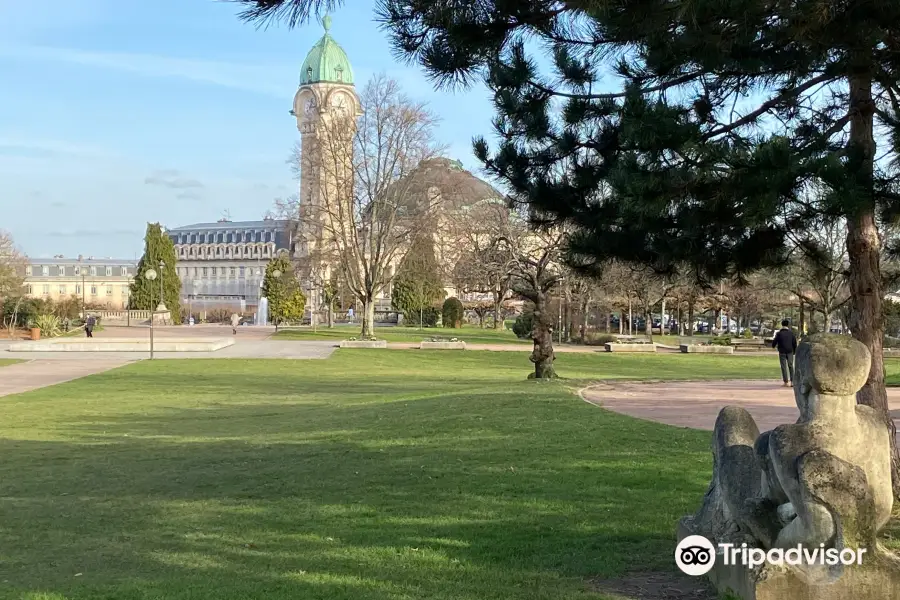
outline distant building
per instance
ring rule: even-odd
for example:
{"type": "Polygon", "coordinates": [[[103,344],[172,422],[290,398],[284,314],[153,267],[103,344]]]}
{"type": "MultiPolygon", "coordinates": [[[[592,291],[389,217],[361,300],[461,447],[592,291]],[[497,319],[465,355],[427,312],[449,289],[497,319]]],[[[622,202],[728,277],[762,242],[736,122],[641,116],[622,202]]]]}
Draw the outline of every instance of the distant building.
{"type": "Polygon", "coordinates": [[[49,299],[56,301],[74,296],[80,298],[87,305],[102,306],[112,310],[120,310],[126,308],[130,290],[130,285],[135,275],[137,264],[134,260],[89,257],[69,258],[58,256],[51,259],[28,258],[25,274],[25,292],[28,297],[49,299]]]}
{"type": "Polygon", "coordinates": [[[219,307],[246,310],[257,305],[267,262],[282,252],[292,252],[294,227],[287,221],[268,219],[257,221],[233,222],[224,219],[214,223],[203,223],[174,228],[166,232],[174,244],[178,261],[176,268],[182,282],[182,304],[192,310],[206,310],[219,307]]]}

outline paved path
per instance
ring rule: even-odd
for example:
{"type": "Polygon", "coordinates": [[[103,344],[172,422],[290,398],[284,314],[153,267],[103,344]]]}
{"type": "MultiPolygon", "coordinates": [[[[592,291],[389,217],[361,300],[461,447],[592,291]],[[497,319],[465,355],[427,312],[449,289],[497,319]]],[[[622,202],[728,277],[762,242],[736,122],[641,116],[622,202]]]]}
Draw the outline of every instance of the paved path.
{"type": "MultiPolygon", "coordinates": [[[[213,326],[187,327],[157,327],[154,331],[155,338],[205,338],[234,337],[236,344],[214,352],[155,352],[155,357],[162,359],[246,358],[322,359],[327,358],[335,351],[335,342],[305,341],[285,341],[269,339],[274,332],[274,327],[239,327],[237,336],[233,336],[231,326],[213,326]]],[[[33,360],[65,362],[97,361],[102,362],[115,358],[126,362],[149,358],[149,352],[116,353],[112,352],[8,352],[9,342],[0,342],[0,357],[33,360]]],[[[149,339],[149,327],[109,327],[94,335],[98,339],[149,339]]]]}
{"type": "Polygon", "coordinates": [[[49,360],[41,359],[0,367],[0,397],[32,390],[69,381],[122,366],[132,361],[122,356],[108,356],[100,358],[75,360],[49,360]]]}
{"type": "MultiPolygon", "coordinates": [[[[742,406],[749,411],[756,421],[761,431],[771,430],[777,425],[795,422],[799,415],[794,399],[792,388],[784,388],[780,381],[706,381],[702,382],[669,382],[655,383],[617,382],[592,386],[581,391],[581,395],[586,401],[619,413],[676,426],[712,430],[719,412],[726,405],[742,406]]],[[[900,389],[888,388],[888,398],[895,420],[900,418],[900,389]]]]}
{"type": "MultiPolygon", "coordinates": [[[[0,367],[0,397],[69,381],[149,358],[148,353],[80,352],[8,352],[11,341],[0,341],[0,358],[22,359],[26,362],[0,367]]],[[[155,353],[158,359],[247,358],[320,359],[328,358],[335,350],[334,342],[304,342],[269,340],[274,328],[240,327],[234,345],[215,352],[155,353]]],[[[154,334],[160,338],[211,337],[232,337],[231,327],[156,328],[154,334]]],[[[149,328],[136,327],[128,328],[110,327],[96,334],[96,338],[138,338],[149,337],[149,328]]]]}

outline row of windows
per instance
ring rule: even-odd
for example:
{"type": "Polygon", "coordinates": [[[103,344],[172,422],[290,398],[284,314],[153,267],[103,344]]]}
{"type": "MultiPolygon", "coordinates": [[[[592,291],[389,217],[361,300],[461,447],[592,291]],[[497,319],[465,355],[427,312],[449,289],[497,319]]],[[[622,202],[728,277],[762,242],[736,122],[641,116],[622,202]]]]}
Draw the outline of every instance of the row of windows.
{"type": "Polygon", "coordinates": [[[180,277],[211,277],[227,276],[232,278],[237,277],[243,278],[247,277],[262,276],[262,269],[258,268],[239,266],[241,267],[183,267],[176,269],[180,277]]]}
{"type": "MultiPolygon", "coordinates": [[[[90,266],[88,270],[83,271],[85,275],[96,276],[98,275],[98,268],[95,266],[90,266]]],[[[66,276],[65,266],[56,266],[56,275],[61,276],[66,276]]],[[[50,276],[50,266],[41,266],[41,272],[42,276],[50,276]]],[[[114,267],[106,266],[104,271],[106,276],[112,276],[114,271],[114,267]]],[[[121,276],[128,276],[128,267],[122,267],[118,268],[121,276]]],[[[78,276],[82,275],[82,268],[77,266],[74,269],[74,275],[78,276]]]]}
{"type": "MultiPolygon", "coordinates": [[[[51,292],[51,284],[44,284],[42,287],[42,295],[49,296],[51,292]]],[[[58,289],[59,295],[66,295],[70,293],[68,286],[60,285],[58,289]]],[[[105,286],[105,296],[114,296],[114,288],[109,286],[105,286]]],[[[98,296],[98,286],[90,286],[90,296],[98,296]]],[[[124,297],[129,295],[129,289],[126,287],[120,287],[120,294],[124,297]]],[[[82,285],[74,285],[74,294],[79,295],[82,293],[82,285]]],[[[35,286],[27,285],[26,288],[26,293],[29,295],[33,295],[35,286]]]]}
{"type": "Polygon", "coordinates": [[[257,231],[255,232],[246,232],[242,233],[236,232],[221,232],[217,233],[211,232],[206,233],[178,234],[172,235],[172,240],[176,244],[212,243],[265,242],[271,242],[275,241],[275,232],[271,231],[262,232],[257,231]]]}
{"type": "Polygon", "coordinates": [[[183,247],[179,248],[179,254],[182,258],[189,257],[224,257],[228,258],[235,257],[248,257],[260,255],[264,257],[270,257],[273,251],[273,247],[267,246],[263,247],[260,253],[260,247],[256,246],[250,247],[229,247],[224,247],[224,253],[222,247],[216,247],[214,253],[212,248],[202,247],[198,248],[192,247],[183,247]]]}

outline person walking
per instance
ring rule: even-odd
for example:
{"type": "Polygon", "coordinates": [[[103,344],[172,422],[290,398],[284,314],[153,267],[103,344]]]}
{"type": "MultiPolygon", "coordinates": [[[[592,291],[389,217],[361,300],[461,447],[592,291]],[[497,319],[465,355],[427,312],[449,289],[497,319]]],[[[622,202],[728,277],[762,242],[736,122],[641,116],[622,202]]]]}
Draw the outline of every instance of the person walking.
{"type": "Polygon", "coordinates": [[[239,316],[235,313],[233,313],[231,317],[231,322],[233,330],[233,335],[236,335],[237,331],[237,329],[236,329],[239,324],[240,320],[239,316]]]}
{"type": "Polygon", "coordinates": [[[96,319],[93,315],[89,315],[85,323],[85,327],[86,337],[93,338],[92,333],[96,323],[96,319]]]}
{"type": "Polygon", "coordinates": [[[772,342],[772,347],[778,350],[781,370],[785,388],[792,385],[794,376],[794,355],[798,345],[796,336],[790,328],[790,322],[786,319],[781,322],[782,327],[775,335],[772,342]]]}

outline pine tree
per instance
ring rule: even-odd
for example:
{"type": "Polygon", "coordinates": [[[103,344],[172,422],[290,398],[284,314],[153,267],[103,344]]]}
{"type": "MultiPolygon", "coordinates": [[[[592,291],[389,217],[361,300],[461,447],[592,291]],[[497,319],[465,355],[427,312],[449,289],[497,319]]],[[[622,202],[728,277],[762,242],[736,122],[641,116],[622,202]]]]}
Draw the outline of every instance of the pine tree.
{"type": "Polygon", "coordinates": [[[435,257],[433,242],[425,235],[416,237],[405,255],[398,268],[392,283],[392,307],[402,313],[407,321],[417,323],[421,326],[425,323],[425,311],[439,314],[435,306],[445,295],[439,266],[435,257]]]}
{"type": "Polygon", "coordinates": [[[181,282],[176,269],[177,259],[173,241],[166,235],[159,223],[148,223],[145,238],[145,247],[144,252],[138,264],[136,276],[130,287],[129,308],[135,310],[155,310],[160,302],[160,285],[165,305],[169,311],[173,323],[180,323],[181,305],[181,282]],[[157,278],[153,281],[146,279],[146,272],[151,269],[157,272],[157,278]],[[164,267],[159,267],[162,262],[164,267]]]}
{"type": "MultiPolygon", "coordinates": [[[[438,83],[469,85],[482,77],[493,93],[500,146],[492,151],[482,138],[474,147],[487,170],[508,185],[514,199],[529,204],[542,219],[567,221],[577,229],[568,246],[572,265],[589,274],[609,258],[646,264],[666,274],[688,264],[700,282],[743,277],[756,270],[785,263],[788,237],[803,238],[823,225],[846,218],[851,331],[871,352],[873,365],[858,400],[878,410],[893,433],[884,382],[883,343],[883,226],[900,218],[900,3],[895,0],[792,1],[716,0],[378,0],[378,19],[387,26],[397,53],[417,61],[438,83]],[[543,72],[528,48],[548,50],[552,73],[543,72]],[[610,92],[615,77],[622,86],[610,92]]],[[[340,0],[244,0],[247,19],[287,18],[293,24],[340,0]]],[[[894,452],[895,490],[900,491],[900,455],[894,452]]]]}
{"type": "Polygon", "coordinates": [[[267,299],[269,316],[270,320],[277,325],[286,322],[297,322],[303,319],[305,308],[306,298],[294,273],[294,268],[289,258],[283,254],[269,261],[267,265],[262,288],[263,294],[267,299]]]}
{"type": "Polygon", "coordinates": [[[609,258],[645,264],[668,275],[686,263],[701,282],[743,277],[756,270],[785,263],[789,238],[802,240],[824,225],[846,219],[852,334],[872,351],[871,372],[858,400],[878,410],[893,433],[884,383],[883,347],[883,225],[900,217],[900,192],[897,181],[900,154],[900,3],[895,0],[796,1],[738,0],[571,0],[567,2],[474,0],[463,11],[455,0],[380,0],[379,11],[399,52],[420,63],[429,75],[442,82],[468,84],[482,76],[494,95],[499,146],[493,149],[481,138],[474,148],[487,169],[545,220],[564,220],[576,228],[568,249],[572,265],[589,273],[609,258]],[[550,72],[541,69],[530,49],[550,48],[550,72]]]}

